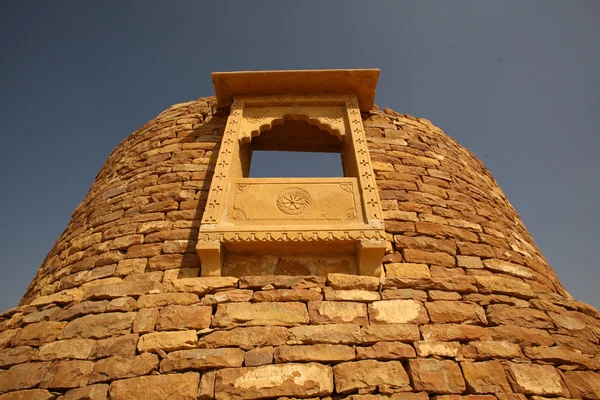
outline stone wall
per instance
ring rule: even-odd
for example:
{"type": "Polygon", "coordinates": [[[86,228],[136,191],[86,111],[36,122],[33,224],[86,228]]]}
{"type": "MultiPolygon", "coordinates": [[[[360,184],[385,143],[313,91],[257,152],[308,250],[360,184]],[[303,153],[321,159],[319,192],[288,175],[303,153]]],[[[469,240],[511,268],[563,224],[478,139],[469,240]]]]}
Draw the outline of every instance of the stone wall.
{"type": "Polygon", "coordinates": [[[363,114],[391,246],[384,260],[385,277],[379,278],[332,274],[327,277],[283,276],[200,278],[195,244],[226,115],[215,110],[212,97],[171,107],[122,142],[110,156],[91,189],[31,283],[20,306],[0,315],[0,399],[110,399],[347,398],[361,399],[454,400],[466,395],[473,400],[536,400],[546,398],[600,399],[600,320],[595,308],[573,300],[563,288],[489,172],[472,154],[427,121],[386,110],[363,114]]]}

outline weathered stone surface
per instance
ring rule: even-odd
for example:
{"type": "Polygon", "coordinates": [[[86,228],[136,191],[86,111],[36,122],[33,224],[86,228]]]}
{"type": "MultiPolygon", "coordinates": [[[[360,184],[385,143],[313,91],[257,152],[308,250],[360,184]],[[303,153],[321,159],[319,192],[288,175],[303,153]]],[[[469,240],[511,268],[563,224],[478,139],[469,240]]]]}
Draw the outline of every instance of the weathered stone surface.
{"type": "Polygon", "coordinates": [[[281,346],[276,348],[274,352],[274,359],[276,363],[299,362],[339,362],[353,360],[355,356],[354,348],[343,345],[321,344],[315,344],[317,345],[299,346],[281,346]]]}
{"type": "Polygon", "coordinates": [[[30,361],[34,356],[36,354],[36,350],[34,348],[27,346],[18,346],[18,347],[3,349],[5,350],[0,351],[0,368],[6,368],[16,364],[19,364],[30,361]]]}
{"type": "Polygon", "coordinates": [[[210,327],[212,314],[212,308],[209,306],[193,306],[173,305],[161,309],[156,324],[156,330],[171,330],[194,329],[198,330],[210,327]]]}
{"type": "Polygon", "coordinates": [[[254,292],[252,290],[242,289],[231,289],[217,292],[213,294],[209,294],[204,297],[203,302],[204,305],[210,305],[229,302],[247,302],[251,300],[254,292]]]}
{"type": "Polygon", "coordinates": [[[483,362],[475,362],[477,363],[465,362],[461,363],[462,370],[465,378],[468,392],[471,393],[482,394],[487,393],[510,392],[511,388],[505,375],[504,369],[499,361],[487,361],[483,362]]]}
{"type": "Polygon", "coordinates": [[[222,369],[218,371],[215,383],[215,391],[216,399],[252,399],[269,397],[290,396],[304,397],[315,396],[323,396],[331,394],[333,390],[333,376],[331,367],[314,363],[296,364],[268,365],[258,367],[222,369]]]}
{"type": "Polygon", "coordinates": [[[475,341],[463,346],[463,354],[465,358],[472,358],[478,360],[499,358],[504,359],[509,359],[523,357],[523,354],[519,345],[508,341],[475,341]]]}
{"type": "Polygon", "coordinates": [[[535,345],[544,346],[549,346],[554,344],[554,340],[548,332],[544,330],[531,328],[526,328],[515,325],[502,325],[494,327],[488,329],[493,339],[498,341],[505,340],[520,344],[522,347],[535,345]]]}
{"type": "Polygon", "coordinates": [[[407,324],[381,324],[377,325],[369,325],[361,328],[362,343],[372,343],[382,341],[397,341],[410,343],[420,339],[420,332],[417,325],[407,324]]]}
{"type": "MultiPolygon", "coordinates": [[[[0,395],[0,400],[51,400],[55,398],[53,394],[48,391],[44,389],[32,389],[22,391],[12,392],[0,395]]],[[[91,400],[96,400],[95,398],[91,400]]]]}
{"type": "Polygon", "coordinates": [[[109,313],[94,315],[87,315],[70,321],[60,334],[59,339],[78,338],[86,338],[99,339],[129,333],[136,315],[135,311],[126,313],[109,313]]]}
{"type": "Polygon", "coordinates": [[[405,392],[401,393],[392,393],[391,395],[383,394],[356,394],[345,397],[345,399],[350,400],[429,400],[428,394],[424,392],[416,393],[405,392]]]}
{"type": "Polygon", "coordinates": [[[135,355],[139,334],[128,334],[126,335],[120,336],[99,340],[97,342],[91,358],[101,358],[111,356],[131,357],[135,355]]]}
{"type": "Polygon", "coordinates": [[[38,355],[38,359],[47,361],[70,358],[71,359],[86,359],[90,357],[95,347],[95,341],[90,339],[68,339],[45,344],[40,347],[38,355]]]}
{"type": "Polygon", "coordinates": [[[527,357],[533,360],[541,360],[558,365],[563,364],[571,364],[578,365],[585,368],[591,369],[595,369],[596,364],[590,355],[584,355],[577,351],[573,351],[558,347],[541,347],[528,347],[524,349],[524,352],[527,357]]]}
{"type": "Polygon", "coordinates": [[[356,358],[360,360],[363,359],[388,360],[394,360],[412,358],[416,357],[415,351],[413,347],[407,344],[396,342],[378,342],[371,346],[367,347],[356,347],[356,358]]]}
{"type": "Polygon", "coordinates": [[[461,346],[459,342],[446,342],[434,340],[428,340],[424,341],[418,341],[414,343],[414,345],[418,355],[421,357],[436,356],[453,358],[458,357],[461,353],[461,346]]]}
{"type": "Polygon", "coordinates": [[[461,323],[486,325],[487,321],[484,309],[476,304],[466,302],[452,301],[436,301],[424,303],[432,323],[461,323]]]}
{"type": "Polygon", "coordinates": [[[531,298],[536,297],[530,285],[517,278],[498,276],[487,276],[479,275],[474,277],[475,279],[475,284],[481,293],[497,293],[515,296],[525,298],[531,298]]]}
{"type": "Polygon", "coordinates": [[[514,391],[530,395],[553,396],[570,396],[565,391],[564,384],[558,372],[553,366],[547,365],[528,364],[506,363],[505,368],[510,377],[510,383],[514,391]]]}
{"type": "Polygon", "coordinates": [[[501,304],[487,306],[487,315],[490,322],[496,325],[515,325],[527,328],[552,329],[555,327],[552,321],[543,311],[529,308],[518,308],[501,304]]]}
{"type": "Polygon", "coordinates": [[[240,289],[260,289],[264,287],[271,286],[274,288],[291,288],[295,289],[322,288],[325,284],[325,277],[317,276],[301,276],[279,275],[263,275],[261,276],[244,276],[240,278],[239,285],[240,289]]]}
{"type": "Polygon", "coordinates": [[[274,289],[276,290],[254,292],[253,300],[257,302],[289,302],[287,301],[296,302],[305,302],[322,300],[322,295],[317,291],[309,289],[274,289]]]}
{"type": "Polygon", "coordinates": [[[427,301],[428,297],[426,292],[422,290],[404,289],[385,289],[382,293],[382,300],[406,299],[410,299],[420,301],[427,301]]]}
{"type": "Polygon", "coordinates": [[[482,327],[464,324],[440,324],[436,325],[425,325],[420,327],[424,339],[427,340],[455,341],[486,340],[491,340],[491,336],[487,329],[482,327]]]}
{"type": "Polygon", "coordinates": [[[158,368],[159,360],[157,355],[148,353],[142,353],[141,355],[130,358],[126,358],[119,356],[115,356],[102,359],[97,361],[90,378],[89,383],[103,382],[145,375],[158,368]]]}
{"type": "Polygon", "coordinates": [[[402,390],[409,391],[411,390],[408,376],[401,363],[397,361],[382,362],[373,360],[363,360],[365,361],[349,362],[338,364],[333,367],[333,371],[335,378],[336,393],[349,393],[364,388],[380,385],[384,385],[396,390],[402,390]]]}
{"type": "Polygon", "coordinates": [[[497,259],[487,259],[482,261],[485,268],[491,270],[495,272],[505,273],[511,275],[522,278],[532,279],[534,276],[534,272],[530,269],[526,267],[520,265],[497,259]]]}
{"type": "Polygon", "coordinates": [[[244,326],[270,325],[291,326],[306,324],[309,322],[309,317],[305,303],[294,302],[278,303],[262,302],[264,303],[226,303],[217,305],[217,311],[213,320],[213,326],[217,327],[244,326]]]}
{"type": "Polygon", "coordinates": [[[334,325],[320,325],[295,327],[289,329],[289,339],[288,344],[317,344],[321,343],[330,344],[356,344],[361,343],[361,330],[359,326],[355,324],[338,324],[334,325]]]}
{"type": "Polygon", "coordinates": [[[244,352],[237,348],[226,348],[222,349],[199,349],[175,351],[168,354],[166,358],[161,361],[160,369],[162,373],[171,371],[212,369],[216,368],[237,367],[241,367],[244,359],[244,352]]]}
{"type": "Polygon", "coordinates": [[[371,302],[381,300],[381,297],[379,293],[374,291],[358,290],[336,290],[326,287],[324,291],[325,300],[330,301],[348,301],[367,302],[371,302]]]}
{"type": "Polygon", "coordinates": [[[46,375],[51,364],[49,363],[28,363],[13,366],[9,369],[0,371],[0,393],[17,390],[27,389],[32,388],[38,385],[46,375]]]}
{"type": "Polygon", "coordinates": [[[386,273],[386,277],[393,278],[408,278],[412,279],[429,278],[431,277],[429,266],[426,264],[404,263],[391,263],[385,265],[386,273]]]}
{"type": "Polygon", "coordinates": [[[199,302],[199,298],[198,295],[191,293],[159,293],[155,294],[141,295],[137,301],[137,308],[145,308],[160,307],[172,305],[190,305],[199,302]]]}
{"type": "Polygon", "coordinates": [[[125,277],[122,281],[118,283],[92,286],[87,288],[84,293],[84,299],[106,299],[118,297],[133,296],[139,296],[154,291],[162,291],[162,284],[151,279],[151,277],[147,274],[137,274],[125,277]]]}
{"type": "Polygon", "coordinates": [[[368,306],[369,319],[371,324],[401,324],[410,323],[423,324],[429,322],[429,319],[426,311],[421,302],[413,300],[384,300],[382,301],[370,303],[368,306]]]}
{"type": "Polygon", "coordinates": [[[240,327],[224,331],[216,331],[200,337],[199,343],[199,347],[212,348],[234,346],[238,346],[244,348],[271,346],[279,346],[286,342],[288,335],[288,331],[286,327],[272,326],[266,326],[262,327],[240,327]]]}
{"type": "Polygon", "coordinates": [[[454,256],[456,253],[456,243],[452,240],[444,240],[436,239],[424,236],[417,236],[413,237],[400,235],[394,235],[394,241],[396,245],[396,249],[413,249],[430,252],[442,252],[454,256]]]}
{"type": "Polygon", "coordinates": [[[45,321],[27,325],[16,334],[12,339],[11,343],[13,347],[20,346],[39,346],[45,343],[51,342],[56,339],[67,324],[66,322],[49,321],[45,321]]]}
{"type": "Polygon", "coordinates": [[[44,321],[56,320],[58,315],[60,314],[61,309],[58,307],[51,307],[40,311],[36,311],[28,314],[23,317],[22,322],[26,324],[29,324],[44,321]]]}
{"type": "Polygon", "coordinates": [[[596,400],[600,399],[600,373],[589,371],[565,371],[565,378],[569,387],[575,388],[584,399],[596,400]]]}
{"type": "Polygon", "coordinates": [[[157,308],[147,308],[139,310],[133,323],[132,328],[132,332],[142,333],[146,333],[154,331],[157,319],[158,319],[159,311],[157,308]]]}
{"type": "Polygon", "coordinates": [[[216,370],[212,371],[204,372],[201,377],[200,384],[198,390],[198,395],[197,400],[209,400],[214,399],[214,392],[216,376],[216,370]]]}
{"type": "Polygon", "coordinates": [[[308,310],[311,324],[335,324],[352,323],[362,325],[367,325],[368,323],[367,307],[365,304],[353,302],[341,302],[317,301],[317,302],[308,302],[308,310]]]}
{"type": "Polygon", "coordinates": [[[91,374],[94,367],[94,363],[90,361],[63,361],[58,363],[54,363],[50,365],[46,374],[40,383],[40,388],[61,389],[74,388],[87,385],[91,374]]]}
{"type": "Polygon", "coordinates": [[[377,277],[361,276],[357,275],[335,274],[329,274],[327,277],[327,285],[333,289],[344,290],[352,290],[357,289],[374,291],[378,290],[379,286],[379,280],[377,277]]]}
{"type": "Polygon", "coordinates": [[[409,360],[409,372],[416,391],[425,391],[429,393],[446,394],[457,393],[459,394],[465,391],[465,382],[458,364],[450,360],[420,359],[409,360]]]}
{"type": "Polygon", "coordinates": [[[431,252],[412,249],[404,249],[402,253],[405,260],[410,263],[415,263],[431,265],[438,265],[446,267],[454,267],[456,264],[456,260],[454,256],[445,253],[437,252],[431,252]]]}
{"type": "Polygon", "coordinates": [[[108,394],[109,384],[95,384],[95,385],[91,385],[80,388],[72,389],[66,392],[63,399],[62,397],[60,400],[107,400],[108,394]]]}
{"type": "Polygon", "coordinates": [[[110,400],[131,400],[139,397],[142,392],[145,400],[196,400],[197,391],[200,378],[200,374],[193,372],[189,372],[183,374],[161,375],[156,375],[146,376],[116,381],[111,384],[110,391],[110,400]]]}
{"type": "Polygon", "coordinates": [[[198,277],[194,278],[186,278],[176,279],[171,282],[175,290],[181,292],[194,293],[200,296],[220,290],[224,289],[235,288],[239,280],[238,278],[228,277],[198,277]]]}
{"type": "Polygon", "coordinates": [[[137,348],[139,352],[155,352],[160,349],[168,352],[177,350],[188,349],[196,347],[197,341],[197,335],[195,331],[191,331],[172,332],[156,332],[143,335],[139,338],[137,348]]]}
{"type": "Polygon", "coordinates": [[[267,346],[269,347],[256,348],[246,352],[244,355],[244,366],[249,367],[255,366],[259,366],[273,363],[274,354],[274,350],[272,346],[267,346]]]}
{"type": "Polygon", "coordinates": [[[445,300],[448,301],[458,301],[462,300],[462,296],[460,293],[435,290],[431,290],[429,291],[428,292],[428,300],[431,301],[445,300]]]}
{"type": "Polygon", "coordinates": [[[457,266],[460,267],[471,269],[483,269],[484,267],[481,258],[473,256],[459,256],[461,255],[457,256],[457,266]]]}
{"type": "Polygon", "coordinates": [[[8,329],[0,332],[0,349],[3,349],[10,344],[11,340],[21,331],[21,327],[16,329],[8,329]]]}
{"type": "Polygon", "coordinates": [[[63,310],[59,315],[58,320],[71,320],[77,317],[90,314],[96,314],[105,312],[109,302],[105,300],[100,301],[86,301],[79,303],[77,303],[68,308],[63,310]]]}

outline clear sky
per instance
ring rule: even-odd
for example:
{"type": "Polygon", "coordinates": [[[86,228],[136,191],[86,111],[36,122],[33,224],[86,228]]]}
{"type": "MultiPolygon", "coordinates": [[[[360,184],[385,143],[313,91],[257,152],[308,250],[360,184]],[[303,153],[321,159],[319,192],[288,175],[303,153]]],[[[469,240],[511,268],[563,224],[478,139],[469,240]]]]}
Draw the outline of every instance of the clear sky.
{"type": "Polygon", "coordinates": [[[477,155],[491,171],[567,289],[578,299],[600,307],[598,254],[600,231],[600,132],[600,1],[521,0],[485,1],[193,1],[0,1],[0,179],[0,311],[14,306],[88,190],[106,158],[119,142],[169,105],[213,94],[210,73],[214,71],[335,68],[381,68],[376,101],[378,105],[429,119],[477,155]]]}

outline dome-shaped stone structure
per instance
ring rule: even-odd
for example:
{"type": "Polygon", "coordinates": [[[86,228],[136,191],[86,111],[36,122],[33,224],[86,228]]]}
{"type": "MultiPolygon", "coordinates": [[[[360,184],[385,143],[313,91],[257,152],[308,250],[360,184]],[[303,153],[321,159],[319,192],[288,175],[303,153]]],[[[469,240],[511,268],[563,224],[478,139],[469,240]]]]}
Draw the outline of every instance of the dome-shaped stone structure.
{"type": "MultiPolygon", "coordinates": [[[[267,275],[202,277],[196,246],[229,110],[210,97],[170,107],[123,141],[111,154],[88,193],[39,270],[19,306],[0,315],[0,400],[29,399],[200,399],[317,398],[453,400],[461,396],[489,400],[539,399],[549,397],[600,399],[600,319],[595,308],[570,298],[485,166],[468,151],[427,120],[376,108],[361,115],[384,218],[387,247],[381,277],[355,275],[335,266],[308,277],[292,263],[279,264],[267,275]]],[[[238,254],[235,263],[254,262],[238,254]]]]}

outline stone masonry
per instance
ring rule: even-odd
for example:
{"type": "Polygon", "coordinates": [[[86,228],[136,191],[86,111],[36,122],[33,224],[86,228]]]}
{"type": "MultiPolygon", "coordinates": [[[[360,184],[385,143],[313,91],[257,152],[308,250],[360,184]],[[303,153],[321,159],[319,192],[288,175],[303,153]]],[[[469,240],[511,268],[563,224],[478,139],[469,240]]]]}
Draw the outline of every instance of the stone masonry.
{"type": "Polygon", "coordinates": [[[267,398],[446,400],[600,399],[600,319],[595,308],[575,300],[565,291],[499,187],[481,162],[429,121],[378,108],[362,115],[384,214],[389,250],[383,261],[385,272],[383,278],[338,274],[323,276],[288,276],[199,277],[200,262],[194,250],[228,110],[217,109],[213,97],[172,106],[123,141],[109,157],[84,201],[74,212],[72,220],[49,253],[18,307],[0,314],[0,400],[260,399],[267,398]]]}

